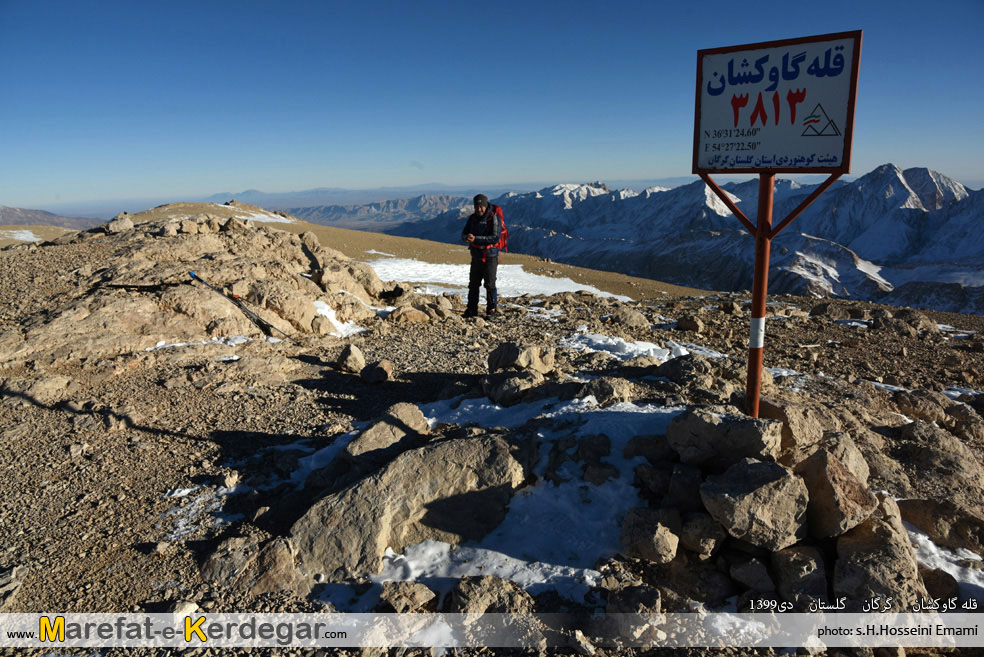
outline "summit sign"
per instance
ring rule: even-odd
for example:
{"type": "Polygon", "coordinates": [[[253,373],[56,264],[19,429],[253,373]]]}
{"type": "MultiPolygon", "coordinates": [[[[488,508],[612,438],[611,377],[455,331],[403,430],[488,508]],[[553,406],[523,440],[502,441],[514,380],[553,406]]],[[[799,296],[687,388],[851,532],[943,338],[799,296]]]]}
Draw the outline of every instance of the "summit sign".
{"type": "Polygon", "coordinates": [[[858,31],[698,51],[693,173],[735,172],[740,173],[779,172],[846,173],[849,169],[862,33],[858,31]]]}

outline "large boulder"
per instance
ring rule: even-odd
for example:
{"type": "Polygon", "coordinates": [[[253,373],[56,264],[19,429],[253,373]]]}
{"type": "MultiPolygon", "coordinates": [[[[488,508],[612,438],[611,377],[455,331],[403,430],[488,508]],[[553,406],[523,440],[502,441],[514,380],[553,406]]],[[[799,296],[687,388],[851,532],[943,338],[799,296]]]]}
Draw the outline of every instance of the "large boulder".
{"type": "Polygon", "coordinates": [[[771,564],[776,580],[777,590],[781,597],[794,605],[794,610],[801,613],[809,611],[811,604],[828,601],[828,584],[822,552],[817,547],[797,545],[780,550],[771,554],[771,564]]]}
{"type": "Polygon", "coordinates": [[[879,597],[883,600],[891,598],[894,611],[909,611],[917,601],[927,597],[927,592],[919,575],[915,554],[906,530],[903,525],[898,505],[891,497],[879,493],[877,510],[866,521],[838,538],[836,543],[837,555],[833,579],[833,590],[835,598],[845,597],[848,612],[860,612],[864,602],[879,597]]]}
{"type": "Polygon", "coordinates": [[[310,577],[320,573],[334,581],[378,571],[387,546],[399,552],[428,538],[455,544],[467,539],[479,539],[501,522],[513,491],[524,482],[524,469],[513,456],[508,443],[495,435],[468,439],[446,440],[404,452],[378,471],[347,488],[324,498],[312,506],[292,527],[290,536],[303,572],[310,577]]]}
{"type": "Polygon", "coordinates": [[[727,530],[730,535],[759,547],[775,551],[792,545],[805,536],[808,495],[804,481],[779,464],[744,459],[735,464],[721,475],[709,477],[700,487],[701,498],[710,515],[727,530]]]}
{"type": "Polygon", "coordinates": [[[740,459],[751,458],[762,460],[775,460],[780,451],[782,423],[776,420],[760,419],[737,414],[723,407],[693,407],[673,419],[666,432],[668,444],[679,454],[681,462],[719,470],[726,468],[740,459]]]}
{"type": "Polygon", "coordinates": [[[861,482],[832,454],[823,448],[795,467],[795,472],[805,481],[809,494],[809,501],[807,511],[809,533],[816,538],[827,538],[840,535],[864,521],[877,508],[877,501],[866,485],[861,482]]]}
{"type": "Polygon", "coordinates": [[[984,558],[984,518],[978,504],[975,511],[960,506],[949,500],[908,499],[897,501],[902,519],[926,533],[936,544],[953,549],[963,548],[974,552],[984,558]]]}

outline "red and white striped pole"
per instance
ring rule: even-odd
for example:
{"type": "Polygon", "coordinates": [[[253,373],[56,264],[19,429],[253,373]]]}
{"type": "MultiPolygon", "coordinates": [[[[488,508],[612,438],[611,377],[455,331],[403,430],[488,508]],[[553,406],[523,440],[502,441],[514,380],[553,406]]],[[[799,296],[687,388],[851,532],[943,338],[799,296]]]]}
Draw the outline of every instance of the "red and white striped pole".
{"type": "Polygon", "coordinates": [[[753,417],[758,417],[761,391],[765,328],[766,304],[771,243],[774,184],[775,173],[761,173],[759,182],[757,227],[750,329],[746,391],[746,412],[753,417]]]}

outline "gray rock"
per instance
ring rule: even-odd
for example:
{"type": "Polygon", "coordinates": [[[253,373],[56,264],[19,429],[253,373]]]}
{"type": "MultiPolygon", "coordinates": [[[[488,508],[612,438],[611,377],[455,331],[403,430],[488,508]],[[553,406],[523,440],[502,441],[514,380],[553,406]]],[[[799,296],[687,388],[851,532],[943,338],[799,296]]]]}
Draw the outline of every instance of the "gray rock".
{"type": "Polygon", "coordinates": [[[343,349],[336,362],[336,367],[342,371],[359,374],[367,364],[363,353],[359,347],[352,344],[347,344],[343,349]]]}
{"type": "Polygon", "coordinates": [[[436,594],[423,584],[419,582],[399,581],[389,581],[383,583],[380,595],[380,600],[396,613],[434,613],[438,602],[436,594]]]}
{"type": "Polygon", "coordinates": [[[425,435],[430,433],[430,429],[426,419],[418,407],[413,404],[402,402],[389,408],[380,420],[372,424],[345,446],[344,453],[348,458],[356,458],[368,453],[378,450],[384,450],[398,443],[409,435],[425,435]]]}
{"type": "Polygon", "coordinates": [[[611,322],[630,328],[641,329],[650,329],[650,323],[644,314],[626,306],[621,305],[612,313],[611,322]]]}
{"type": "Polygon", "coordinates": [[[634,558],[660,563],[668,563],[675,558],[679,542],[679,535],[681,523],[679,513],[674,510],[664,509],[633,508],[628,511],[622,521],[620,541],[624,555],[634,558]]]}
{"type": "Polygon", "coordinates": [[[290,535],[303,571],[309,574],[325,573],[331,581],[340,581],[346,577],[378,572],[387,546],[398,552],[427,538],[456,544],[466,539],[479,539],[502,521],[513,491],[525,481],[523,468],[512,455],[508,443],[498,437],[485,435],[477,438],[442,441],[404,452],[378,471],[343,490],[329,495],[312,506],[292,527],[290,535]]]}
{"type": "Polygon", "coordinates": [[[822,441],[825,431],[839,428],[839,423],[830,411],[818,404],[806,404],[771,398],[763,398],[760,402],[760,417],[778,420],[782,422],[780,463],[791,467],[802,460],[822,441]]]}
{"type": "Polygon", "coordinates": [[[292,547],[288,540],[278,537],[261,546],[259,539],[252,537],[233,537],[222,542],[213,554],[205,561],[200,570],[204,579],[252,597],[268,593],[284,591],[295,593],[305,593],[311,584],[300,577],[295,568],[292,547]]]}
{"type": "Polygon", "coordinates": [[[636,397],[635,389],[632,383],[626,379],[610,377],[598,377],[583,385],[577,396],[581,398],[593,395],[600,406],[605,406],[615,403],[627,401],[633,401],[636,397]]]}
{"type": "Polygon", "coordinates": [[[709,477],[700,487],[700,495],[708,511],[732,536],[768,550],[776,551],[795,543],[806,534],[807,489],[802,480],[778,464],[758,462],[751,459],[744,459],[731,467],[722,475],[709,477]]]}
{"type": "Polygon", "coordinates": [[[793,604],[796,612],[808,612],[812,603],[828,602],[828,583],[822,554],[819,549],[809,546],[792,546],[771,554],[771,564],[776,577],[777,590],[783,599],[793,604]]]}
{"type": "Polygon", "coordinates": [[[920,578],[914,551],[902,522],[898,506],[890,496],[878,494],[879,508],[865,522],[837,538],[837,557],[833,578],[834,598],[845,597],[848,612],[860,612],[864,602],[876,597],[892,599],[894,611],[910,611],[915,603],[928,595],[920,578]]]}
{"type": "Polygon", "coordinates": [[[738,562],[730,566],[729,572],[730,576],[737,582],[752,590],[760,592],[765,592],[774,591],[776,588],[766,565],[756,558],[752,558],[738,562]]]}
{"type": "Polygon", "coordinates": [[[704,478],[702,471],[697,466],[678,463],[673,465],[666,494],[663,500],[662,506],[678,509],[682,512],[703,511],[699,490],[704,478]]]}
{"type": "Polygon", "coordinates": [[[134,229],[134,224],[132,220],[128,215],[120,214],[113,220],[108,223],[106,227],[108,233],[115,234],[134,229]]]}
{"type": "Polygon", "coordinates": [[[805,481],[809,495],[807,513],[809,533],[816,538],[828,538],[840,535],[864,521],[877,508],[877,501],[866,485],[861,482],[832,454],[823,448],[795,467],[794,471],[805,481]]]}
{"type": "Polygon", "coordinates": [[[677,324],[677,330],[699,333],[703,333],[706,328],[702,320],[696,317],[689,316],[678,319],[677,324]]]}
{"type": "Polygon", "coordinates": [[[521,371],[534,371],[545,375],[554,369],[555,361],[555,349],[537,346],[524,347],[511,342],[501,344],[492,351],[488,358],[488,368],[491,373],[504,369],[509,369],[521,371]]]}
{"type": "Polygon", "coordinates": [[[976,512],[957,504],[950,500],[936,500],[909,499],[897,501],[902,519],[929,535],[933,542],[941,546],[953,549],[963,548],[972,551],[984,558],[984,520],[978,505],[976,512]]]}
{"type": "Polygon", "coordinates": [[[702,512],[692,512],[684,515],[682,519],[682,528],[680,536],[680,545],[686,549],[697,554],[699,558],[705,559],[715,555],[727,539],[728,535],[724,528],[710,514],[702,512]]]}
{"type": "Polygon", "coordinates": [[[367,383],[376,384],[382,383],[390,380],[394,377],[392,364],[388,359],[384,359],[365,366],[361,371],[360,375],[367,383]]]}
{"type": "Polygon", "coordinates": [[[487,613],[510,614],[532,614],[534,609],[534,599],[525,591],[512,582],[495,576],[464,576],[450,592],[446,606],[446,612],[479,616],[487,613]]]}
{"type": "Polygon", "coordinates": [[[503,406],[511,406],[521,401],[527,391],[543,383],[544,379],[543,375],[535,371],[523,371],[514,375],[502,374],[489,375],[482,380],[483,390],[490,400],[503,406]]]}
{"type": "Polygon", "coordinates": [[[667,442],[679,454],[681,462],[713,469],[723,469],[745,457],[763,460],[773,460],[778,456],[781,442],[782,423],[775,420],[754,418],[737,414],[723,407],[700,407],[691,408],[674,418],[667,430],[667,442]]]}

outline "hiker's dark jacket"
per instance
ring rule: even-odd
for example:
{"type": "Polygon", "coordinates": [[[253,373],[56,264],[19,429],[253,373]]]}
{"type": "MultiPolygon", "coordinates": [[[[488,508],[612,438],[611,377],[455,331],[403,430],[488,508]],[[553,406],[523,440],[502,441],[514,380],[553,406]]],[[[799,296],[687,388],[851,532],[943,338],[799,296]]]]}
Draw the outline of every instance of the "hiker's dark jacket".
{"type": "Polygon", "coordinates": [[[469,232],[475,236],[475,241],[470,244],[470,252],[473,260],[491,257],[497,257],[500,249],[490,248],[486,251],[485,247],[499,242],[501,234],[501,224],[495,212],[495,206],[490,204],[483,215],[474,212],[468,219],[462,232],[462,240],[469,232]]]}

